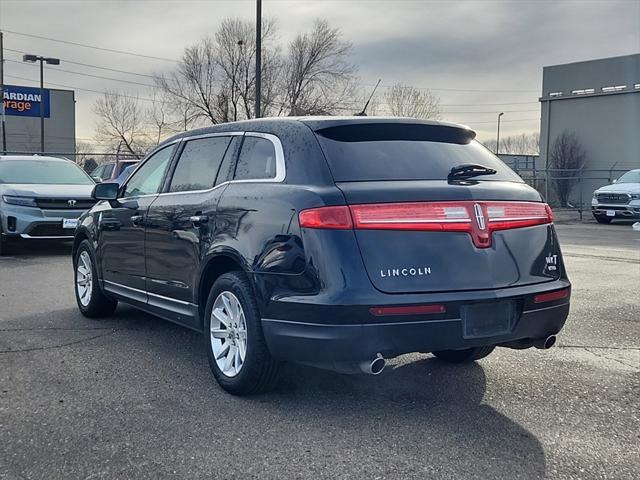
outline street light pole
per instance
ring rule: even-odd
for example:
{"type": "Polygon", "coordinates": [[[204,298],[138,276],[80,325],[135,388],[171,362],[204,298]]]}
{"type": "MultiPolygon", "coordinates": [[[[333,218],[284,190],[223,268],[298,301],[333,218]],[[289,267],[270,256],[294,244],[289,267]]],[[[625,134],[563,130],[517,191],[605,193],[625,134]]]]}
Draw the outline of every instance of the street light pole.
{"type": "Polygon", "coordinates": [[[500,154],[499,153],[499,149],[500,131],[500,126],[501,118],[504,114],[504,112],[502,112],[498,114],[497,121],[497,131],[496,150],[496,155],[500,154]]]}
{"type": "Polygon", "coordinates": [[[7,148],[6,137],[6,123],[5,118],[4,95],[4,66],[3,43],[3,33],[4,32],[0,31],[0,128],[2,131],[2,150],[0,150],[0,153],[6,153],[7,148]]]}
{"type": "Polygon", "coordinates": [[[43,154],[45,150],[44,116],[45,107],[43,74],[44,70],[44,63],[55,65],[60,65],[60,60],[56,58],[39,56],[30,54],[25,54],[23,57],[23,61],[32,63],[39,62],[40,70],[40,106],[39,104],[40,112],[40,150],[43,154]]]}
{"type": "Polygon", "coordinates": [[[44,96],[43,73],[43,66],[44,62],[42,58],[39,59],[40,67],[40,103],[39,107],[40,113],[40,150],[43,154],[45,150],[44,129],[44,96]]]}
{"type": "Polygon", "coordinates": [[[256,61],[255,74],[256,78],[255,99],[255,118],[261,118],[261,28],[262,6],[262,0],[256,0],[256,61]]]}

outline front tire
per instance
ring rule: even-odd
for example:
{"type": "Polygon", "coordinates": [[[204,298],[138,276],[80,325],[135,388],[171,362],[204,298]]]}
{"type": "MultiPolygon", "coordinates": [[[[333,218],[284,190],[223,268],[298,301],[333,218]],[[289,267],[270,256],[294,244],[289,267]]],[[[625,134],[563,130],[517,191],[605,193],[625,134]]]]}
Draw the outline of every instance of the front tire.
{"type": "Polygon", "coordinates": [[[484,358],[493,352],[496,346],[483,346],[460,350],[449,350],[437,351],[431,352],[439,359],[451,363],[469,363],[484,358]]]}
{"type": "Polygon", "coordinates": [[[268,391],[276,384],[280,363],[273,359],[266,345],[262,330],[261,319],[251,284],[243,272],[230,272],[220,276],[213,285],[209,295],[205,312],[205,341],[209,363],[213,374],[220,386],[228,392],[235,395],[249,395],[268,391]]]}
{"type": "Polygon", "coordinates": [[[0,256],[8,255],[9,253],[9,249],[10,239],[3,235],[1,225],[0,227],[0,256]]]}
{"type": "Polygon", "coordinates": [[[77,303],[80,311],[85,317],[92,318],[98,318],[110,316],[113,314],[117,306],[117,301],[106,296],[98,284],[98,278],[95,263],[95,258],[90,244],[88,240],[83,240],[77,250],[74,257],[74,289],[77,303]]]}

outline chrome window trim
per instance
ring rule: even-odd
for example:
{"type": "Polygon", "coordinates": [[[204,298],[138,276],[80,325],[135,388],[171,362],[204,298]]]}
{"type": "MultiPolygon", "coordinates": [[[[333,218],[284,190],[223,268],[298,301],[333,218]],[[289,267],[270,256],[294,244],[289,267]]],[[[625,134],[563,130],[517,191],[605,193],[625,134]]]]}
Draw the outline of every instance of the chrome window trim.
{"type": "Polygon", "coordinates": [[[154,195],[160,196],[192,194],[199,194],[211,192],[218,188],[235,183],[282,183],[286,177],[286,166],[282,144],[279,138],[273,134],[258,132],[234,132],[209,133],[180,138],[180,141],[187,141],[212,137],[231,136],[249,136],[263,138],[267,139],[273,144],[276,156],[276,176],[272,178],[262,179],[252,179],[228,180],[212,187],[207,189],[182,191],[176,192],[162,192],[154,195]]]}
{"type": "Polygon", "coordinates": [[[268,140],[273,144],[276,156],[276,174],[274,178],[256,179],[249,179],[231,180],[230,183],[282,183],[286,177],[286,166],[282,144],[280,140],[276,135],[267,133],[257,132],[246,132],[244,136],[263,138],[268,140]]]}

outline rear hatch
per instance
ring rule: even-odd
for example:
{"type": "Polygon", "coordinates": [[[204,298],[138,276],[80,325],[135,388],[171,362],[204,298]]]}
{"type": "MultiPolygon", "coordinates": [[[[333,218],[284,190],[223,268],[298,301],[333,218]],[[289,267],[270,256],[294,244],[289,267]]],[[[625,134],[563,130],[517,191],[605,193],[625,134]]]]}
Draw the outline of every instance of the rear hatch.
{"type": "Polygon", "coordinates": [[[344,193],[363,261],[372,284],[381,291],[388,293],[408,293],[492,289],[546,282],[560,278],[559,246],[551,223],[551,212],[541,200],[540,195],[496,157],[473,139],[475,133],[464,128],[423,123],[354,123],[315,129],[338,188],[344,193]],[[452,168],[469,164],[479,165],[495,172],[478,176],[449,176],[452,168]]]}

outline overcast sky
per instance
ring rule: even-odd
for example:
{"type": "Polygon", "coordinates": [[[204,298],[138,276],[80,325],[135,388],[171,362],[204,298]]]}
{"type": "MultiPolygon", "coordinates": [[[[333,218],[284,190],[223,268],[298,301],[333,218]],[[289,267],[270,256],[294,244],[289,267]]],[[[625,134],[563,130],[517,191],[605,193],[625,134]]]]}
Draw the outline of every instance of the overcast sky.
{"type": "MultiPolygon", "coordinates": [[[[640,52],[640,0],[552,0],[474,1],[387,0],[263,0],[263,15],[277,19],[282,43],[286,42],[298,32],[310,28],[315,18],[324,18],[342,30],[345,38],[353,43],[353,62],[358,65],[362,83],[373,86],[379,77],[387,85],[399,81],[430,89],[441,98],[444,119],[467,124],[477,130],[482,141],[494,137],[496,114],[504,110],[502,135],[537,132],[543,66],[640,52]]],[[[59,57],[63,61],[59,67],[47,67],[46,80],[52,87],[63,85],[76,90],[77,135],[79,140],[91,141],[95,122],[91,107],[98,94],[86,90],[116,89],[143,97],[150,96],[147,88],[134,83],[152,84],[151,74],[174,68],[185,47],[214,32],[222,19],[231,16],[253,19],[255,15],[255,0],[172,0],[87,0],[65,1],[0,0],[0,27],[5,33],[5,83],[36,86],[38,77],[37,67],[19,62],[23,52],[59,57]],[[20,35],[29,34],[167,59],[163,60],[103,51],[20,35]],[[131,73],[113,72],[76,64],[69,61],[115,69],[131,73]],[[85,74],[128,81],[132,83],[92,77],[85,74]]]]}

